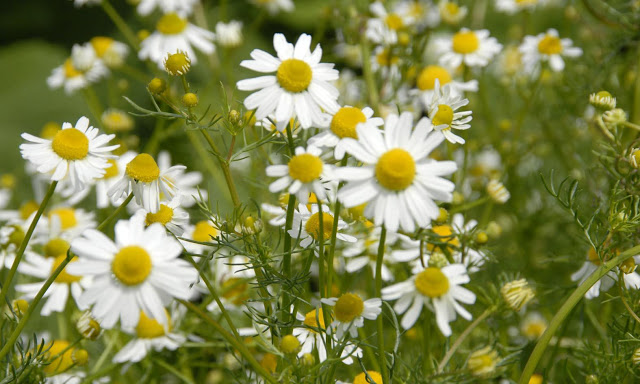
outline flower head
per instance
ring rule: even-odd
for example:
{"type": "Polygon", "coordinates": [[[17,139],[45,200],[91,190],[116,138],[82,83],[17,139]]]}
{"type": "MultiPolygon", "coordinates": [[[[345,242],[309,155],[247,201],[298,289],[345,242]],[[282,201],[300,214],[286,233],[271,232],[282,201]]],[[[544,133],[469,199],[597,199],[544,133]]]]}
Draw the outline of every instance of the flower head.
{"type": "Polygon", "coordinates": [[[502,50],[502,45],[498,43],[494,37],[490,37],[488,30],[481,30],[475,31],[464,28],[449,38],[440,38],[435,41],[435,46],[440,56],[439,63],[452,68],[456,68],[462,64],[471,67],[483,67],[487,66],[492,58],[502,50]]]}
{"type": "Polygon", "coordinates": [[[533,74],[540,70],[541,63],[548,62],[551,69],[556,72],[563,71],[565,64],[563,57],[568,57],[570,58],[582,56],[582,49],[572,46],[573,44],[571,40],[567,38],[561,39],[556,29],[550,29],[546,32],[535,36],[525,36],[524,41],[519,49],[523,56],[522,60],[526,71],[533,74]]]}

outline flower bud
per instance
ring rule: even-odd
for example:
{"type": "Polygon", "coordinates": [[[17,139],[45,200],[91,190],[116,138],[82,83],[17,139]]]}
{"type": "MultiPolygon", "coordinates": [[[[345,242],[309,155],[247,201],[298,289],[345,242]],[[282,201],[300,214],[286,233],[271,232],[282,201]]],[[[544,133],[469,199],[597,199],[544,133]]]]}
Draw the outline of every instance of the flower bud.
{"type": "Polygon", "coordinates": [[[186,107],[191,108],[197,106],[199,101],[197,95],[193,93],[185,93],[182,98],[182,102],[186,107]]]}
{"type": "Polygon", "coordinates": [[[148,88],[151,93],[157,95],[162,94],[166,89],[167,84],[166,84],[165,80],[156,77],[151,80],[148,85],[148,88]]]}
{"type": "Polygon", "coordinates": [[[164,61],[164,67],[167,72],[168,73],[173,76],[178,76],[183,75],[189,72],[191,64],[191,60],[188,56],[186,52],[178,50],[177,52],[172,54],[168,54],[164,61]]]}
{"type": "Polygon", "coordinates": [[[533,290],[528,284],[527,279],[519,279],[506,283],[501,289],[501,293],[508,306],[513,310],[517,312],[527,303],[535,297],[535,294],[533,290]]]}
{"type": "Polygon", "coordinates": [[[473,376],[480,377],[485,377],[489,376],[495,372],[496,366],[500,360],[497,351],[493,350],[489,345],[472,353],[469,357],[468,363],[467,365],[473,376]]]}
{"type": "Polygon", "coordinates": [[[297,353],[297,352],[300,348],[300,343],[298,339],[294,336],[292,335],[287,335],[282,338],[280,346],[280,350],[284,353],[286,354],[290,354],[297,353]]]}

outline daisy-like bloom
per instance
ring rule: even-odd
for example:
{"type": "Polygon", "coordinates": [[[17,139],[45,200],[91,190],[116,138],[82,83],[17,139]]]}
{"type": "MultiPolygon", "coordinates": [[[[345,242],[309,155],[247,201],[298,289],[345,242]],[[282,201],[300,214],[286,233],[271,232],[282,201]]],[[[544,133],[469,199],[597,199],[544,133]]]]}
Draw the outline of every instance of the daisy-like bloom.
{"type": "Polygon", "coordinates": [[[398,32],[407,28],[413,23],[413,19],[409,13],[387,12],[383,4],[379,2],[375,2],[369,6],[371,12],[375,17],[368,20],[367,24],[366,37],[376,44],[392,45],[398,43],[398,32]]]}
{"type": "Polygon", "coordinates": [[[187,225],[182,238],[181,243],[188,252],[194,254],[202,254],[206,251],[212,248],[211,246],[198,243],[216,243],[213,239],[219,236],[219,230],[209,221],[202,220],[193,225],[187,225]],[[192,240],[192,242],[187,240],[192,240]]]}
{"type": "Polygon", "coordinates": [[[275,121],[288,121],[294,117],[298,119],[303,128],[308,128],[315,124],[322,124],[323,120],[322,110],[329,113],[335,113],[339,108],[337,103],[338,91],[329,81],[337,80],[339,72],[333,68],[334,64],[320,63],[322,50],[318,44],[312,53],[310,49],[311,37],[305,33],[301,35],[295,45],[288,43],[283,34],[275,34],[273,39],[274,47],[277,53],[277,58],[266,52],[256,49],[251,52],[252,60],[243,60],[240,65],[257,72],[276,74],[242,80],[237,83],[238,89],[244,91],[257,91],[248,96],[244,101],[245,107],[250,110],[256,109],[255,118],[260,120],[275,112],[275,121]]]}
{"type": "Polygon", "coordinates": [[[541,63],[548,62],[551,69],[556,72],[563,71],[565,64],[563,57],[575,58],[582,55],[582,49],[572,46],[573,44],[571,40],[567,38],[563,39],[559,38],[557,30],[553,29],[549,29],[546,33],[542,33],[536,36],[525,36],[524,41],[519,49],[523,56],[522,59],[525,70],[530,73],[536,73],[540,68],[541,63]]]}
{"type": "Polygon", "coordinates": [[[174,298],[187,299],[191,296],[190,285],[196,280],[197,272],[187,262],[178,258],[182,251],[182,247],[176,239],[168,235],[162,225],[154,224],[145,228],[144,217],[134,216],[128,221],[121,220],[115,226],[115,242],[97,230],[86,230],[82,237],[75,239],[71,244],[71,251],[78,256],[78,261],[69,266],[69,273],[76,275],[93,276],[92,285],[84,291],[78,302],[81,307],[92,305],[92,315],[107,329],[112,328],[119,319],[123,328],[133,328],[138,324],[141,309],[150,318],[155,319],[164,325],[168,323],[164,307],[174,298]]]}
{"type": "Polygon", "coordinates": [[[90,44],[80,45],[73,45],[71,57],[67,58],[61,66],[54,68],[51,74],[47,79],[47,84],[50,88],[55,89],[63,87],[66,93],[70,94],[80,89],[86,88],[89,85],[108,75],[109,71],[103,62],[97,58],[96,54],[93,48],[90,44]]]}
{"type": "Polygon", "coordinates": [[[164,69],[164,61],[168,54],[172,54],[179,50],[185,52],[193,64],[197,63],[197,58],[192,46],[208,55],[215,52],[215,46],[213,42],[216,35],[212,32],[189,23],[187,19],[181,17],[175,12],[164,14],[156,25],[156,31],[141,42],[141,47],[138,55],[141,60],[149,59],[157,64],[160,69],[164,69]]]}
{"type": "MultiPolygon", "coordinates": [[[[363,237],[358,238],[356,242],[344,248],[342,254],[345,258],[346,263],[345,270],[350,273],[358,272],[367,266],[371,269],[374,280],[376,276],[376,263],[381,231],[381,227],[376,227],[371,230],[373,223],[368,222],[370,225],[365,224],[367,228],[363,237]]],[[[389,231],[386,236],[385,247],[385,255],[381,270],[381,276],[383,281],[393,281],[394,277],[386,263],[393,263],[395,260],[386,256],[391,254],[391,247],[396,241],[398,235],[389,231]]]]}
{"type": "Polygon", "coordinates": [[[233,20],[227,23],[218,22],[215,27],[216,39],[219,45],[229,48],[233,48],[238,46],[242,44],[243,39],[242,30],[242,22],[233,20]]]}
{"type": "Polygon", "coordinates": [[[502,45],[497,42],[496,38],[490,36],[489,30],[479,30],[475,31],[463,28],[450,38],[440,38],[434,41],[435,47],[439,54],[441,55],[439,59],[440,64],[451,68],[456,68],[462,64],[471,67],[483,67],[487,66],[492,58],[501,51],[502,45]]]}
{"type": "Polygon", "coordinates": [[[285,12],[290,12],[294,10],[294,4],[293,0],[251,0],[249,1],[258,7],[265,8],[269,14],[274,15],[282,11],[285,12]]]}
{"type": "Polygon", "coordinates": [[[110,199],[108,193],[109,189],[119,182],[125,175],[126,165],[138,155],[132,151],[128,151],[116,159],[108,159],[109,166],[103,176],[95,181],[96,201],[97,208],[105,208],[111,205],[116,207],[123,203],[124,199],[125,198],[119,197],[115,199],[110,199]]]}
{"type": "Polygon", "coordinates": [[[432,307],[435,313],[437,324],[444,336],[450,336],[452,332],[449,323],[455,320],[457,313],[467,320],[471,320],[471,314],[462,307],[459,302],[466,304],[474,304],[476,297],[474,293],[461,286],[470,281],[465,267],[461,264],[451,264],[440,269],[435,267],[429,267],[416,274],[406,281],[382,289],[382,300],[398,300],[394,306],[394,310],[399,314],[407,313],[403,316],[401,323],[404,329],[409,329],[415,324],[422,310],[423,306],[432,307]]]}
{"type": "Polygon", "coordinates": [[[94,180],[103,176],[109,166],[108,159],[113,157],[110,152],[120,145],[107,145],[116,135],[99,134],[99,130],[89,125],[89,119],[83,116],[77,122],[75,126],[65,122],[52,140],[40,138],[24,132],[21,137],[30,143],[20,144],[21,156],[35,165],[39,173],[51,174],[51,181],[68,180],[73,189],[79,192],[94,180]]]}
{"type": "MultiPolygon", "coordinates": [[[[289,231],[290,236],[295,239],[299,239],[301,247],[306,248],[314,242],[320,241],[320,219],[319,210],[317,204],[312,205],[310,211],[306,204],[299,204],[298,210],[294,212],[292,227],[289,231]]],[[[322,236],[324,241],[328,240],[332,237],[334,219],[333,214],[328,206],[322,205],[322,236]]],[[[356,238],[341,232],[348,225],[338,217],[338,222],[336,238],[343,241],[350,242],[355,242],[356,238]]]]}
{"type": "Polygon", "coordinates": [[[496,0],[495,6],[496,10],[510,14],[513,14],[519,11],[526,10],[531,10],[538,6],[544,5],[545,0],[496,0]]]}
{"type": "Polygon", "coordinates": [[[165,349],[173,351],[180,347],[186,340],[185,336],[172,332],[172,325],[170,320],[166,326],[161,324],[156,320],[148,317],[141,311],[139,317],[138,323],[133,331],[135,338],[127,343],[113,358],[113,363],[133,363],[138,362],[144,358],[151,350],[160,351],[165,349]]]}
{"type": "Polygon", "coordinates": [[[171,166],[171,157],[169,152],[164,150],[159,152],[157,159],[157,163],[161,174],[166,174],[165,178],[174,184],[182,197],[181,205],[187,208],[192,207],[200,197],[206,201],[208,195],[206,190],[199,188],[199,185],[203,179],[202,173],[195,171],[185,172],[186,168],[182,166],[176,168],[171,166]]]}
{"type": "Polygon", "coordinates": [[[160,9],[164,13],[176,13],[182,16],[190,15],[195,4],[197,4],[197,0],[141,0],[136,9],[139,14],[145,16],[150,14],[155,9],[160,9]]]}
{"type": "Polygon", "coordinates": [[[538,312],[529,312],[524,318],[521,323],[520,328],[520,332],[526,337],[530,340],[536,340],[543,334],[547,327],[548,323],[544,316],[543,316],[538,312]]]}
{"type": "Polygon", "coordinates": [[[419,31],[421,31],[428,27],[432,28],[437,26],[440,21],[440,13],[437,7],[435,7],[429,0],[428,2],[420,1],[405,0],[396,4],[394,8],[395,12],[409,18],[412,25],[414,27],[419,31]]]}
{"type": "Polygon", "coordinates": [[[102,60],[107,67],[114,68],[120,67],[124,62],[129,52],[129,49],[127,45],[123,43],[106,36],[96,36],[91,39],[90,43],[99,59],[102,60]]]}
{"type": "Polygon", "coordinates": [[[494,350],[491,346],[487,346],[472,353],[469,357],[467,365],[473,376],[480,377],[487,377],[494,373],[496,369],[496,365],[500,362],[498,352],[494,350]]]}
{"type": "Polygon", "coordinates": [[[310,138],[308,144],[318,147],[326,147],[335,148],[334,155],[336,159],[341,160],[344,156],[345,152],[340,143],[343,138],[352,138],[357,140],[356,126],[362,123],[366,123],[370,126],[376,129],[384,123],[384,119],[377,117],[373,117],[373,110],[368,107],[362,109],[350,106],[344,106],[327,119],[327,123],[322,127],[324,131],[310,138]]]}
{"type": "Polygon", "coordinates": [[[460,108],[468,104],[469,100],[460,95],[452,94],[450,82],[441,87],[438,79],[435,79],[435,87],[434,91],[429,98],[423,97],[423,102],[427,110],[428,115],[435,130],[443,135],[443,137],[452,143],[464,144],[465,140],[452,132],[453,129],[462,130],[470,129],[469,123],[472,119],[472,111],[465,111],[455,112],[460,108]]]}
{"type": "Polygon", "coordinates": [[[189,222],[189,215],[181,206],[181,196],[176,196],[171,201],[160,203],[160,209],[155,213],[154,213],[141,209],[136,212],[136,215],[141,215],[145,221],[145,225],[149,226],[155,223],[159,223],[175,236],[181,236],[189,222]]]}
{"type": "Polygon", "coordinates": [[[486,189],[488,194],[495,203],[500,204],[505,204],[510,198],[510,194],[504,184],[494,178],[487,183],[486,189]]]}
{"type": "Polygon", "coordinates": [[[401,78],[400,65],[402,64],[400,56],[394,54],[389,47],[377,46],[374,50],[370,59],[371,61],[371,67],[374,72],[379,73],[382,78],[392,80],[398,80],[401,78]]]}
{"type": "Polygon", "coordinates": [[[181,174],[187,167],[180,165],[176,165],[164,170],[160,169],[154,159],[149,154],[143,153],[133,158],[126,166],[124,176],[108,190],[108,194],[112,199],[125,198],[132,192],[135,198],[136,203],[149,212],[156,213],[160,210],[160,200],[162,194],[165,199],[172,199],[179,194],[179,190],[173,179],[177,175],[181,174]]]}
{"type": "Polygon", "coordinates": [[[591,93],[589,99],[589,103],[595,107],[603,111],[613,110],[616,106],[616,98],[611,95],[608,91],[603,90],[596,93],[591,93]]]}
{"type": "Polygon", "coordinates": [[[48,220],[43,223],[43,232],[47,234],[43,238],[38,232],[33,239],[34,244],[45,244],[52,239],[63,239],[66,241],[70,241],[82,234],[85,230],[95,228],[97,224],[95,220],[95,214],[92,212],[88,212],[82,209],[63,206],[59,206],[49,211],[47,216],[48,220]]]}
{"type": "Polygon", "coordinates": [[[436,80],[439,84],[442,87],[448,84],[450,91],[452,97],[464,96],[464,92],[478,92],[478,80],[471,80],[466,82],[455,80],[453,71],[441,66],[435,65],[430,65],[423,68],[418,75],[416,82],[416,93],[420,95],[422,100],[430,100],[436,91],[436,80]]]}
{"type": "Polygon", "coordinates": [[[341,340],[343,335],[348,332],[355,339],[358,334],[357,328],[364,327],[364,319],[375,320],[382,310],[381,307],[382,302],[380,298],[375,298],[364,301],[359,295],[351,293],[345,293],[338,298],[334,297],[330,298],[321,299],[322,303],[329,305],[333,307],[333,313],[335,320],[330,326],[329,330],[336,335],[341,340]]]}
{"type": "Polygon", "coordinates": [[[455,25],[459,24],[462,20],[467,15],[468,11],[467,7],[458,5],[455,1],[441,0],[438,5],[438,9],[440,14],[440,18],[446,23],[451,25],[455,25]]]}
{"type": "Polygon", "coordinates": [[[104,127],[107,132],[124,132],[131,131],[134,127],[134,121],[132,117],[127,113],[121,110],[114,108],[109,108],[102,113],[101,119],[104,127]]]}
{"type": "MultiPolygon", "coordinates": [[[[286,208],[287,208],[290,196],[288,193],[279,195],[279,205],[274,205],[266,203],[261,204],[261,209],[265,212],[272,217],[268,222],[270,225],[278,227],[284,227],[286,220],[286,208]]],[[[317,196],[312,192],[309,196],[307,203],[307,208],[310,209],[312,205],[317,204],[317,196]]]]}
{"type": "Polygon", "coordinates": [[[535,293],[528,283],[526,279],[521,279],[517,280],[511,281],[503,285],[500,291],[505,301],[510,308],[516,312],[521,310],[524,305],[525,305],[535,297],[535,293]]]}
{"type": "Polygon", "coordinates": [[[295,154],[289,161],[287,165],[271,165],[266,168],[266,174],[270,177],[279,177],[269,187],[270,192],[278,192],[288,189],[288,193],[295,194],[299,201],[303,204],[307,204],[309,195],[312,191],[321,200],[326,200],[326,192],[323,183],[329,179],[331,174],[331,166],[324,163],[320,156],[322,151],[313,145],[309,145],[306,150],[302,147],[295,148],[295,154]]]}
{"type": "MultiPolygon", "coordinates": [[[[590,276],[593,272],[599,268],[602,262],[595,250],[591,247],[587,254],[587,259],[579,270],[571,275],[571,281],[577,281],[579,285],[590,276]]],[[[592,299],[599,296],[600,292],[606,292],[615,284],[618,279],[617,273],[613,271],[610,271],[596,282],[585,294],[585,298],[592,299]]],[[[629,274],[623,274],[624,283],[627,288],[640,289],[640,276],[636,271],[629,274]]],[[[640,264],[640,255],[633,257],[635,263],[640,264]]]]}
{"type": "Polygon", "coordinates": [[[454,183],[441,177],[452,173],[457,169],[454,161],[438,161],[428,158],[429,153],[443,141],[443,135],[433,132],[433,128],[427,118],[421,119],[413,130],[413,118],[411,112],[405,112],[401,115],[390,114],[386,119],[384,132],[360,124],[356,129],[359,139],[343,138],[345,150],[359,161],[365,164],[361,167],[343,167],[334,171],[339,179],[346,180],[347,184],[339,190],[338,197],[347,208],[367,203],[364,213],[368,218],[373,218],[376,225],[385,225],[390,232],[397,232],[399,227],[411,233],[417,227],[425,227],[431,220],[439,216],[439,209],[433,200],[451,201],[454,183]]]}

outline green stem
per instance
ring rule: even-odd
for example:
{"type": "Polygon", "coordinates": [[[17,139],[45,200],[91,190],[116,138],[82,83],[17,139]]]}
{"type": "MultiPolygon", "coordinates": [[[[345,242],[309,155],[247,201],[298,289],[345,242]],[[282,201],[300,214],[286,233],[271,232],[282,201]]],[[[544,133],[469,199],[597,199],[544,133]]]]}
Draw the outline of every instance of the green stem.
{"type": "Polygon", "coordinates": [[[134,32],[130,28],[127,24],[109,2],[108,0],[102,0],[101,3],[102,7],[107,14],[114,23],[118,29],[124,36],[128,41],[131,46],[137,51],[139,47],[138,46],[138,40],[134,32]]]}
{"type": "Polygon", "coordinates": [[[106,360],[109,354],[115,345],[116,339],[118,337],[116,333],[113,333],[109,336],[111,336],[108,341],[106,347],[102,352],[98,360],[90,372],[92,374],[98,372],[106,360]]]}
{"type": "MultiPolygon", "coordinates": [[[[339,219],[340,215],[341,205],[340,201],[337,198],[336,200],[333,217],[333,221],[329,253],[327,262],[328,264],[327,281],[330,291],[332,288],[333,267],[335,251],[337,240],[337,235],[339,219]]],[[[347,163],[347,155],[345,155],[340,164],[343,168],[347,163]]],[[[338,189],[340,189],[345,182],[340,182],[338,189]]]]}
{"type": "Polygon", "coordinates": [[[153,362],[159,365],[180,379],[184,382],[188,384],[194,384],[194,382],[184,375],[171,365],[163,361],[158,359],[154,359],[153,362]]]}
{"type": "Polygon", "coordinates": [[[97,230],[100,231],[104,230],[104,228],[120,214],[132,200],[134,196],[132,191],[127,197],[122,204],[120,204],[116,210],[100,224],[98,225],[97,230]]]}
{"type": "Polygon", "coordinates": [[[206,131],[201,129],[200,131],[209,145],[212,150],[218,159],[225,178],[226,183],[231,197],[235,208],[239,208],[241,204],[237,190],[234,182],[232,177],[228,162],[224,161],[214,141],[206,131]]]}
{"type": "Polygon", "coordinates": [[[496,307],[489,307],[464,330],[456,340],[449,350],[447,352],[438,366],[437,371],[439,373],[443,372],[444,368],[467,337],[471,332],[489,316],[496,310],[496,307]]]}
{"type": "Polygon", "coordinates": [[[372,73],[370,58],[371,53],[369,43],[363,33],[363,37],[361,43],[362,54],[363,70],[369,98],[369,103],[371,107],[374,111],[378,112],[379,102],[379,95],[373,72],[372,73]]]}
{"type": "MultiPolygon", "coordinates": [[[[389,374],[386,359],[384,343],[384,330],[383,315],[382,313],[377,317],[378,350],[380,365],[382,369],[381,375],[382,373],[383,384],[390,383],[389,378],[389,374]]],[[[382,268],[385,250],[386,232],[386,228],[383,224],[381,231],[376,262],[375,291],[375,297],[382,298],[381,292],[382,288],[382,268]]]]}
{"type": "Polygon", "coordinates": [[[21,260],[37,224],[54,192],[58,182],[57,181],[53,181],[50,186],[33,219],[18,250],[17,250],[15,258],[8,275],[2,284],[2,288],[0,292],[0,306],[3,306],[6,301],[6,298],[11,285],[11,283],[17,271],[18,266],[21,260]]]}
{"type": "Polygon", "coordinates": [[[278,384],[278,381],[263,367],[260,364],[253,356],[244,344],[235,338],[218,323],[199,308],[192,303],[182,300],[177,300],[215,328],[220,334],[224,338],[242,355],[258,374],[264,377],[266,381],[272,384],[278,384]]]}
{"type": "Polygon", "coordinates": [[[568,315],[591,287],[611,270],[622,262],[631,257],[640,253],[640,245],[628,249],[612,259],[604,263],[580,284],[576,289],[562,305],[537,343],[528,360],[520,378],[519,384],[528,384],[530,379],[545,351],[552,337],[568,315]]]}
{"type": "Polygon", "coordinates": [[[90,85],[83,90],[83,94],[86,102],[93,116],[96,121],[101,121],[103,112],[103,107],[98,96],[95,91],[90,85]]]}

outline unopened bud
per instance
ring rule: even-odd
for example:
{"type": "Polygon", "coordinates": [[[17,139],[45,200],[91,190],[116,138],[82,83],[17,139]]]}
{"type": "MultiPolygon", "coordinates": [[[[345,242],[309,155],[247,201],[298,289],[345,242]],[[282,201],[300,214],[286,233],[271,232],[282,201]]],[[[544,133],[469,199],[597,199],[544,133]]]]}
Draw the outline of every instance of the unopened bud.
{"type": "Polygon", "coordinates": [[[193,93],[185,93],[182,98],[182,102],[186,107],[191,108],[197,106],[199,101],[197,95],[193,93]]]}
{"type": "Polygon", "coordinates": [[[156,77],[151,80],[148,85],[148,88],[151,93],[157,95],[162,94],[166,89],[166,84],[165,80],[156,77]]]}

